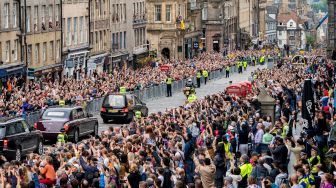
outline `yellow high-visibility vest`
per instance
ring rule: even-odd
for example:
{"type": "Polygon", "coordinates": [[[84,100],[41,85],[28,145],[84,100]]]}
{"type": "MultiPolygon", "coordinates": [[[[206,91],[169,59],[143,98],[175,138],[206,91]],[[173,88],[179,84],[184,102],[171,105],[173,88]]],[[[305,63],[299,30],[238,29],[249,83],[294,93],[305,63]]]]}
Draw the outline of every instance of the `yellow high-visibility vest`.
{"type": "Polygon", "coordinates": [[[228,71],[230,70],[230,67],[228,65],[225,70],[228,71]]]}
{"type": "Polygon", "coordinates": [[[195,77],[200,78],[202,77],[202,76],[200,72],[197,72],[197,76],[195,77]]]}
{"type": "Polygon", "coordinates": [[[202,71],[203,77],[207,78],[208,76],[208,71],[204,70],[203,73],[202,71]]]}
{"type": "Polygon", "coordinates": [[[172,78],[167,78],[166,80],[166,84],[172,84],[173,80],[172,78]]]}
{"type": "Polygon", "coordinates": [[[243,64],[244,68],[248,67],[247,66],[247,61],[244,61],[243,64]]]}
{"type": "Polygon", "coordinates": [[[135,114],[136,118],[139,119],[141,118],[141,111],[136,111],[135,114]]]}
{"type": "Polygon", "coordinates": [[[121,88],[120,86],[120,94],[126,94],[126,87],[122,86],[121,88]]]}
{"type": "Polygon", "coordinates": [[[248,164],[243,164],[243,165],[239,167],[241,171],[240,175],[241,175],[243,179],[246,175],[249,176],[251,174],[253,167],[250,163],[246,163],[248,164]]]}
{"type": "Polygon", "coordinates": [[[189,94],[187,101],[188,99],[188,103],[192,103],[197,100],[197,99],[196,95],[192,94],[190,96],[189,94]]]}
{"type": "Polygon", "coordinates": [[[230,150],[231,144],[229,142],[227,143],[224,142],[223,145],[224,143],[225,156],[226,154],[227,159],[232,159],[232,156],[230,150]]]}
{"type": "Polygon", "coordinates": [[[65,100],[59,100],[59,106],[65,106],[65,100]]]}
{"type": "Polygon", "coordinates": [[[60,133],[62,134],[58,134],[57,138],[57,142],[60,143],[65,143],[65,138],[64,134],[60,133]]]}

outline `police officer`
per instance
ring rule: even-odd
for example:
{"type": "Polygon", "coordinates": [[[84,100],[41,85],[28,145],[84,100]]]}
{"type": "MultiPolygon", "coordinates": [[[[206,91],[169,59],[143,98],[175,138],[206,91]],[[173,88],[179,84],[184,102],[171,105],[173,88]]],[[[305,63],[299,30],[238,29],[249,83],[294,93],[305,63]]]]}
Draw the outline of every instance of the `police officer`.
{"type": "Polygon", "coordinates": [[[192,103],[197,100],[197,98],[195,94],[193,93],[192,93],[188,96],[188,100],[187,98],[189,104],[192,103]]]}
{"type": "Polygon", "coordinates": [[[121,94],[126,94],[126,87],[122,86],[119,88],[120,95],[121,94]]]}
{"type": "Polygon", "coordinates": [[[228,64],[225,69],[226,74],[226,78],[229,78],[230,70],[230,66],[228,64]]]}
{"type": "Polygon", "coordinates": [[[242,60],[239,62],[240,66],[240,73],[243,73],[243,61],[242,60]]]}
{"type": "Polygon", "coordinates": [[[203,78],[204,76],[204,81],[205,85],[206,85],[208,77],[208,71],[207,70],[203,70],[202,72],[203,78]]]}
{"type": "Polygon", "coordinates": [[[67,135],[65,133],[65,129],[63,128],[61,128],[60,132],[57,137],[57,143],[64,144],[65,144],[67,139],[67,135]]]}
{"type": "Polygon", "coordinates": [[[201,82],[202,73],[200,69],[197,73],[196,77],[197,79],[197,88],[200,88],[201,82]]]}
{"type": "Polygon", "coordinates": [[[136,120],[137,119],[141,119],[141,111],[137,110],[135,113],[136,120]]]}
{"type": "Polygon", "coordinates": [[[170,76],[169,74],[166,79],[167,91],[167,97],[172,97],[172,84],[173,80],[170,76]]]}
{"type": "Polygon", "coordinates": [[[247,67],[247,60],[245,59],[243,63],[244,71],[246,71],[247,67]]]}
{"type": "Polygon", "coordinates": [[[61,96],[59,102],[59,106],[63,107],[64,105],[65,107],[65,99],[64,101],[63,96],[61,96]]]}
{"type": "Polygon", "coordinates": [[[257,65],[256,64],[256,57],[254,55],[252,59],[253,66],[257,65]]]}

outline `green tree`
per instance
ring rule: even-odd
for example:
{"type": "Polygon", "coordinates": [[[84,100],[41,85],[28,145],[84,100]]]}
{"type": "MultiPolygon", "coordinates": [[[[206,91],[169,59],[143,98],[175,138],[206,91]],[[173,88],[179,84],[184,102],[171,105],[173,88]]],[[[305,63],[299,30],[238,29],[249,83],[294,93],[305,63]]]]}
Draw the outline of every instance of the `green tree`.
{"type": "Polygon", "coordinates": [[[315,45],[316,39],[314,36],[307,36],[306,39],[307,44],[313,46],[315,45]]]}

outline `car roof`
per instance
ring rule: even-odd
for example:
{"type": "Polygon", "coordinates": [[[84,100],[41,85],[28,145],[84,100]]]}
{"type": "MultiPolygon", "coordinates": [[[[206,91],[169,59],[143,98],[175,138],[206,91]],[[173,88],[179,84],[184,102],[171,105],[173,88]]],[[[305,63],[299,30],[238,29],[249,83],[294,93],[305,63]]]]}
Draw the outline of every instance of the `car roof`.
{"type": "Polygon", "coordinates": [[[69,111],[80,108],[84,108],[80,106],[63,106],[65,107],[59,106],[52,106],[48,108],[47,107],[47,111],[49,109],[56,109],[69,110],[69,111]]]}
{"type": "Polygon", "coordinates": [[[25,120],[21,117],[3,117],[1,118],[0,119],[0,125],[3,125],[8,123],[15,122],[23,120],[25,120]]]}
{"type": "Polygon", "coordinates": [[[131,97],[135,96],[135,95],[128,93],[124,94],[118,93],[110,93],[105,96],[122,96],[131,97]]]}

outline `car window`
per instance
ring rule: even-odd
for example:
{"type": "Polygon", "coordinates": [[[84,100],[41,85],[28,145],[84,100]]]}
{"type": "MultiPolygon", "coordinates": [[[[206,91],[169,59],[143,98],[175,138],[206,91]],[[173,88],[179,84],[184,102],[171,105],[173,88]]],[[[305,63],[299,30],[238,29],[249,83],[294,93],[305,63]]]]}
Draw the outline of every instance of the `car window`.
{"type": "Polygon", "coordinates": [[[6,126],[4,125],[0,125],[0,139],[4,138],[6,134],[6,126]]]}
{"type": "Polygon", "coordinates": [[[16,122],[15,129],[17,134],[22,133],[26,132],[25,131],[25,129],[21,121],[17,121],[19,122],[16,122]]]}
{"type": "Polygon", "coordinates": [[[15,123],[11,123],[7,125],[6,131],[6,135],[9,136],[16,134],[16,129],[15,128],[16,124],[15,123]]]}
{"type": "Polygon", "coordinates": [[[30,125],[25,121],[21,121],[22,124],[24,129],[25,129],[26,132],[29,132],[29,129],[30,125]]]}
{"type": "Polygon", "coordinates": [[[42,118],[43,119],[47,119],[51,120],[56,119],[69,119],[69,112],[68,110],[60,109],[56,109],[50,108],[52,109],[48,109],[43,113],[42,118]]]}
{"type": "Polygon", "coordinates": [[[79,119],[86,117],[85,116],[85,114],[82,108],[78,108],[77,111],[78,120],[79,119]]]}
{"type": "Polygon", "coordinates": [[[106,97],[103,104],[104,106],[117,107],[124,107],[126,106],[125,101],[125,96],[123,95],[110,95],[106,97]]]}
{"type": "Polygon", "coordinates": [[[72,110],[72,118],[73,120],[78,119],[78,114],[76,109],[74,110],[72,110]]]}

